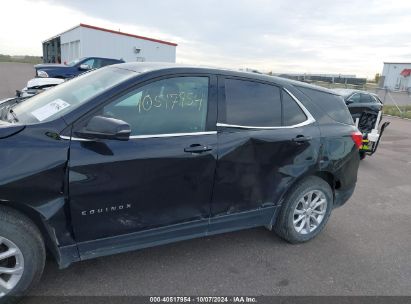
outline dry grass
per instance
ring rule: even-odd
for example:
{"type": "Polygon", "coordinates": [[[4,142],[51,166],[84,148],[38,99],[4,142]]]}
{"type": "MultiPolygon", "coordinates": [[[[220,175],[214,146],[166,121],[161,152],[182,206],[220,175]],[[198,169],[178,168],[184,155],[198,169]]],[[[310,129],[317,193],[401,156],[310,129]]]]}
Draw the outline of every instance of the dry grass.
{"type": "Polygon", "coordinates": [[[391,105],[384,105],[383,111],[384,113],[389,115],[396,116],[403,118],[407,118],[411,119],[411,106],[400,106],[399,109],[395,106],[391,105]],[[401,111],[398,110],[400,109],[401,111]]]}

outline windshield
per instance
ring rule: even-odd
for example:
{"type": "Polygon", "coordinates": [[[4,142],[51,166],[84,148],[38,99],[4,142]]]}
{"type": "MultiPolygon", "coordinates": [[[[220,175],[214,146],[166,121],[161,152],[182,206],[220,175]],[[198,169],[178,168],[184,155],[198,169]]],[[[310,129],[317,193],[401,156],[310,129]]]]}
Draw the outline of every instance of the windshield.
{"type": "Polygon", "coordinates": [[[28,99],[21,103],[16,105],[11,111],[14,117],[14,121],[27,124],[49,121],[66,114],[83,104],[90,99],[132,77],[137,74],[132,71],[111,67],[107,67],[84,74],[28,99]]]}

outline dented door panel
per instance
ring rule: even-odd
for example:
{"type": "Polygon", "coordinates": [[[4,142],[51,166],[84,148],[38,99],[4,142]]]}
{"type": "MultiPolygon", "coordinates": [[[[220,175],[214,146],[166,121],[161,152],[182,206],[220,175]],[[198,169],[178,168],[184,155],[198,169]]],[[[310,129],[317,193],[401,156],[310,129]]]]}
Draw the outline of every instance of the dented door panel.
{"type": "Polygon", "coordinates": [[[227,128],[220,131],[218,139],[219,145],[219,157],[217,165],[215,185],[211,211],[212,216],[224,215],[278,205],[283,194],[296,179],[315,170],[318,166],[318,162],[320,146],[320,134],[317,126],[313,125],[300,128],[265,130],[235,130],[227,128]],[[296,142],[292,140],[300,135],[312,138],[306,142],[296,142]]]}

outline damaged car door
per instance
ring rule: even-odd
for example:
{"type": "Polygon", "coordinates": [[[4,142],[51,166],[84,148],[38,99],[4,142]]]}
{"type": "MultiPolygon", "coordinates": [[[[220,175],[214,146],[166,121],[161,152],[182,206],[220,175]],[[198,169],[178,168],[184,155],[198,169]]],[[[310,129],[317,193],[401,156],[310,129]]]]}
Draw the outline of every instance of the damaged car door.
{"type": "Polygon", "coordinates": [[[320,132],[313,117],[293,95],[290,91],[272,83],[266,83],[248,79],[226,77],[219,79],[218,141],[219,145],[219,155],[216,172],[215,185],[211,210],[211,222],[210,229],[218,231],[222,229],[229,230],[239,227],[251,227],[270,224],[277,206],[281,203],[281,198],[285,191],[298,178],[315,169],[318,159],[318,153],[320,145],[320,132]]]}
{"type": "Polygon", "coordinates": [[[216,112],[215,98],[216,80],[212,75],[180,75],[168,76],[135,87],[101,107],[73,127],[73,136],[71,140],[69,180],[71,214],[76,238],[79,242],[80,254],[87,255],[87,247],[84,242],[112,237],[114,243],[98,244],[98,248],[109,247],[114,244],[140,242],[155,242],[164,237],[164,230],[175,231],[166,238],[181,237],[184,233],[195,234],[202,234],[206,232],[208,222],[217,151],[216,112]],[[86,140],[76,137],[92,118],[97,116],[111,118],[127,123],[131,130],[130,138],[126,140],[86,140]],[[145,239],[127,239],[128,233],[142,232],[141,237],[145,239]],[[126,235],[123,239],[114,239],[120,235],[126,235]],[[152,231],[149,236],[143,233],[148,230],[152,231]]]}

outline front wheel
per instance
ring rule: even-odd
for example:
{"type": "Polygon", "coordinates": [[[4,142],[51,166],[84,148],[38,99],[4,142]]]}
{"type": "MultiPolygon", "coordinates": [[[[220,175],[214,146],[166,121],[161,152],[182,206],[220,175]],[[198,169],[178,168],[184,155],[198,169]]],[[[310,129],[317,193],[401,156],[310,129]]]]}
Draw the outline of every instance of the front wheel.
{"type": "Polygon", "coordinates": [[[1,206],[0,209],[0,297],[1,303],[14,303],[27,292],[30,287],[40,279],[45,263],[45,256],[46,256],[44,244],[42,237],[38,229],[31,220],[13,209],[1,206]]]}
{"type": "Polygon", "coordinates": [[[274,229],[279,236],[290,243],[300,243],[308,241],[314,238],[322,231],[330,216],[333,205],[333,193],[329,184],[319,177],[313,176],[303,180],[296,184],[286,197],[276,222],[274,229]]]}

